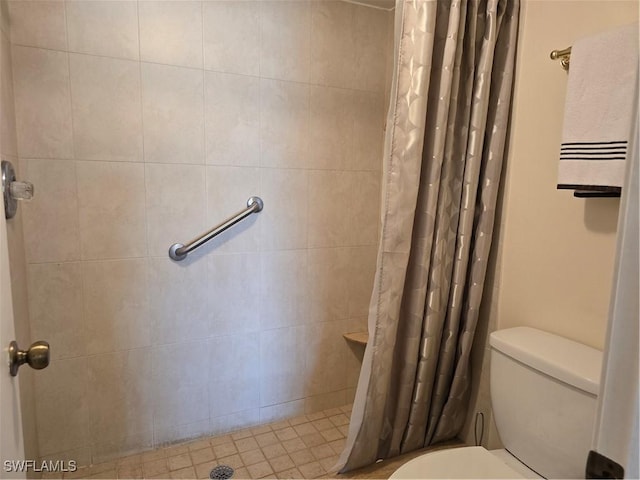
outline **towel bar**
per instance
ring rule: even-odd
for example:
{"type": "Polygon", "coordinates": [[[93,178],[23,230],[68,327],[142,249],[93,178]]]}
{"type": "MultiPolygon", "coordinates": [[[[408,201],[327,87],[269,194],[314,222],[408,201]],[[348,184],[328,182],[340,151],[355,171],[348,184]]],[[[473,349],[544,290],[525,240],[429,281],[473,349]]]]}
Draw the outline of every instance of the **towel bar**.
{"type": "Polygon", "coordinates": [[[550,53],[550,57],[552,60],[556,60],[560,59],[562,67],[566,70],[569,70],[570,62],[570,58],[572,47],[567,48],[562,50],[554,50],[550,53]]]}

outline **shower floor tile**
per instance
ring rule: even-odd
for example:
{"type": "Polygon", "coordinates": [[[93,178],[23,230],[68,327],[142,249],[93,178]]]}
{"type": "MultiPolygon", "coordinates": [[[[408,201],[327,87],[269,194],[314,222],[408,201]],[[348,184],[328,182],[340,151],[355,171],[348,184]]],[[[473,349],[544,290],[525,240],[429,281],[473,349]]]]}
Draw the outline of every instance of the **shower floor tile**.
{"type": "MultiPolygon", "coordinates": [[[[70,474],[66,474],[64,478],[135,478],[154,479],[167,478],[208,479],[211,469],[219,465],[227,465],[235,470],[234,479],[278,478],[283,479],[299,478],[310,479],[335,474],[331,470],[336,463],[345,443],[351,409],[351,404],[340,408],[334,408],[306,416],[301,416],[267,425],[249,428],[213,437],[207,437],[110,461],[106,463],[83,467],[70,474]]],[[[47,475],[42,478],[60,478],[59,476],[47,475]]]]}

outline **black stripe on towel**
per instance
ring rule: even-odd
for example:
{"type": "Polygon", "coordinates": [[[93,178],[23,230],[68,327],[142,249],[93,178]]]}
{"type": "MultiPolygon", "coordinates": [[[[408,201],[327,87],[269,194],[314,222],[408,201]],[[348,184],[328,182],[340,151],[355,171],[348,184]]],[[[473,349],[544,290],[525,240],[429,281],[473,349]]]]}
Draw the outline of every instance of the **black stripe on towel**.
{"type": "Polygon", "coordinates": [[[574,184],[557,184],[557,189],[571,190],[594,191],[621,191],[621,187],[616,186],[596,185],[574,184]]]}
{"type": "Polygon", "coordinates": [[[586,191],[576,190],[573,194],[574,197],[581,198],[616,198],[621,197],[621,190],[615,191],[586,191]]]}
{"type": "Polygon", "coordinates": [[[565,142],[561,144],[562,146],[581,145],[608,145],[621,144],[625,145],[629,142],[627,141],[611,141],[607,142],[565,142]]]}
{"type": "Polygon", "coordinates": [[[574,190],[574,197],[583,198],[608,197],[621,197],[621,187],[611,186],[586,185],[568,184],[558,184],[556,189],[574,190]]]}
{"type": "Polygon", "coordinates": [[[582,152],[586,153],[591,152],[609,152],[613,153],[622,152],[622,153],[626,152],[626,145],[621,147],[605,147],[601,148],[585,147],[561,147],[561,152],[582,152]]]}
{"type": "Polygon", "coordinates": [[[607,156],[591,157],[570,157],[562,156],[561,154],[560,160],[584,160],[588,161],[593,160],[625,160],[625,157],[611,157],[607,156]]]}
{"type": "Polygon", "coordinates": [[[621,157],[626,158],[626,152],[576,152],[570,151],[572,152],[560,152],[560,158],[571,157],[587,157],[585,158],[600,157],[604,158],[621,157]]]}
{"type": "Polygon", "coordinates": [[[614,141],[610,142],[570,142],[561,144],[560,159],[565,160],[625,160],[626,157],[627,141],[614,141]]]}
{"type": "Polygon", "coordinates": [[[622,142],[618,144],[583,144],[565,143],[561,143],[562,148],[571,149],[622,149],[627,148],[627,142],[622,142]]]}
{"type": "Polygon", "coordinates": [[[581,156],[588,157],[592,156],[611,157],[622,157],[626,156],[626,152],[561,152],[560,157],[573,156],[581,156]]]}

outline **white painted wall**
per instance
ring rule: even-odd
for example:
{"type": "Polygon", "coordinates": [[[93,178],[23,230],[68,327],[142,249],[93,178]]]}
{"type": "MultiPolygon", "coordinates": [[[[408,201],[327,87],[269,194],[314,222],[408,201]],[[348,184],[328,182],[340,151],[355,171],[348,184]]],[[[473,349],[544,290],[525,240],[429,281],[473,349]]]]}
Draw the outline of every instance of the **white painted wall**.
{"type": "Polygon", "coordinates": [[[509,156],[507,162],[504,207],[501,218],[500,259],[497,318],[497,329],[523,325],[535,327],[602,349],[604,341],[612,278],[619,199],[576,199],[571,192],[556,190],[558,158],[562,127],[567,75],[558,62],[549,60],[550,51],[570,46],[576,39],[619,25],[628,24],[638,20],[638,1],[561,1],[527,0],[523,5],[509,156]]]}
{"type": "Polygon", "coordinates": [[[609,28],[634,22],[638,19],[638,1],[566,1],[522,0],[509,150],[503,180],[503,191],[497,211],[495,243],[490,260],[478,331],[474,345],[472,364],[474,377],[468,418],[460,437],[467,443],[474,443],[473,427],[476,411],[485,413],[485,433],[483,445],[496,449],[501,445],[492,421],[490,401],[488,331],[524,325],[546,330],[601,349],[604,344],[613,273],[619,199],[576,199],[570,191],[556,190],[557,171],[563,120],[567,75],[558,62],[549,59],[551,50],[567,48],[580,38],[609,28]]]}

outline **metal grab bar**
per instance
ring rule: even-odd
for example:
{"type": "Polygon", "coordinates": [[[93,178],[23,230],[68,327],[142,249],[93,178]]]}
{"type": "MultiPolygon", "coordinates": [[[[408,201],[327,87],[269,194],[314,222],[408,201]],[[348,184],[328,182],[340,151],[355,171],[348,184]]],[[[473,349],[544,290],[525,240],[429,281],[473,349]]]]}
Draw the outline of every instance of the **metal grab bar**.
{"type": "Polygon", "coordinates": [[[252,195],[247,202],[247,208],[241,211],[229,218],[219,225],[208,231],[199,237],[191,241],[186,245],[178,243],[173,244],[169,250],[169,254],[170,258],[176,261],[180,261],[187,257],[189,253],[206,243],[213,238],[231,227],[253,213],[259,213],[263,208],[264,204],[261,198],[252,195]]]}

